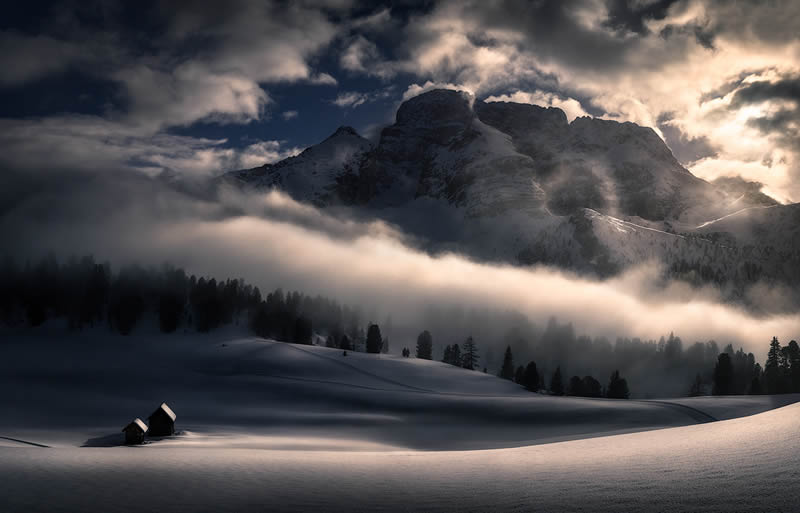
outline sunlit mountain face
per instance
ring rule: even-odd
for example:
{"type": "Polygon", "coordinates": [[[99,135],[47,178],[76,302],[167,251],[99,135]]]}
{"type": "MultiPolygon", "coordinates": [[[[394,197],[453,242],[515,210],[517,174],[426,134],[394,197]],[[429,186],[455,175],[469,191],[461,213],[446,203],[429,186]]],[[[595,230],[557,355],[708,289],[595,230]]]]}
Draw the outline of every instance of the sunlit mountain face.
{"type": "Polygon", "coordinates": [[[800,491],[773,477],[791,475],[799,461],[800,366],[800,3],[785,1],[639,0],[358,2],[347,0],[233,2],[25,2],[4,9],[0,26],[0,390],[0,511],[114,511],[134,507],[157,511],[791,511],[800,491]]]}

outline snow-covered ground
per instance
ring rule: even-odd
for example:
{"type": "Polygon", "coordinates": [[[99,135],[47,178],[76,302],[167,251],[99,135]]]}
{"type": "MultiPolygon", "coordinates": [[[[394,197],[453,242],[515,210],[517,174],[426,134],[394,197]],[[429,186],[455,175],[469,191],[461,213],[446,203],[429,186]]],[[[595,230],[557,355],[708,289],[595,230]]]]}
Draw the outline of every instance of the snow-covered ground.
{"type": "Polygon", "coordinates": [[[564,398],[533,394],[493,376],[428,361],[293,345],[228,334],[118,337],[97,333],[77,337],[31,336],[5,337],[0,347],[0,495],[0,511],[128,511],[272,511],[295,510],[430,511],[543,510],[629,511],[646,509],[700,511],[789,510],[800,492],[781,488],[798,477],[800,457],[800,405],[765,411],[800,399],[796,396],[711,398],[640,401],[564,398]],[[176,411],[179,435],[137,447],[120,447],[121,428],[135,417],[145,418],[164,400],[176,411]]]}

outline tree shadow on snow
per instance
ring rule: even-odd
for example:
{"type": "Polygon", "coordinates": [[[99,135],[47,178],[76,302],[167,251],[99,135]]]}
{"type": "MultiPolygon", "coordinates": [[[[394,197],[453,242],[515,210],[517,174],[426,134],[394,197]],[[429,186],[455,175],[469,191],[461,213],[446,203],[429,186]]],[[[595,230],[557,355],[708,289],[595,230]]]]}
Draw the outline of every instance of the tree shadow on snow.
{"type": "Polygon", "coordinates": [[[125,437],[124,433],[116,433],[87,439],[80,447],[110,447],[125,446],[125,437]]]}

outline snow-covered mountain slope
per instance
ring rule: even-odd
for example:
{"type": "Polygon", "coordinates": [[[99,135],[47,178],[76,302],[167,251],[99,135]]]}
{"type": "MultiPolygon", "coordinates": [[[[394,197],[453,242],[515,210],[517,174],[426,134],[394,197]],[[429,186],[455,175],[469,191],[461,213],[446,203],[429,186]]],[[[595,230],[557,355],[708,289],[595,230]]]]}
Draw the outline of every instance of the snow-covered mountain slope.
{"type": "Polygon", "coordinates": [[[413,235],[426,249],[458,251],[476,258],[527,265],[542,263],[605,276],[650,259],[660,262],[674,275],[700,281],[731,282],[737,290],[759,278],[796,283],[800,274],[787,268],[780,260],[799,261],[797,239],[786,235],[796,232],[794,208],[782,205],[760,192],[760,185],[739,179],[720,179],[711,184],[694,176],[678,162],[654,130],[633,124],[583,117],[569,123],[562,110],[525,104],[477,101],[465,92],[435,89],[408,100],[398,108],[395,123],[385,128],[374,148],[351,129],[343,129],[299,155],[276,164],[225,175],[224,181],[258,189],[277,187],[296,198],[319,206],[346,205],[362,214],[387,220],[413,235]]]}
{"type": "Polygon", "coordinates": [[[319,206],[324,206],[341,201],[339,195],[343,185],[353,181],[352,176],[357,173],[360,160],[371,148],[370,142],[358,134],[353,128],[344,126],[322,142],[308,148],[297,156],[288,158],[275,164],[267,164],[256,168],[232,172],[225,175],[225,180],[229,183],[260,189],[278,188],[295,197],[319,206]]]}

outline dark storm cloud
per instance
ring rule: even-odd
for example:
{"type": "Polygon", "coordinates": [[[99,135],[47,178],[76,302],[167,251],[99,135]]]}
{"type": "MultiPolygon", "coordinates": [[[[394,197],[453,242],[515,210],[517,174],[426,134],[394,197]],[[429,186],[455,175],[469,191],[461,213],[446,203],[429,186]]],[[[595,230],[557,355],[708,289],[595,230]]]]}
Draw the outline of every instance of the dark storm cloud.
{"type": "Polygon", "coordinates": [[[736,91],[731,100],[731,107],[738,108],[745,104],[758,103],[769,100],[788,100],[800,102],[800,76],[793,77],[785,77],[775,82],[765,80],[748,83],[736,91]]]}
{"type": "Polygon", "coordinates": [[[605,23],[609,27],[615,30],[623,32],[630,32],[642,35],[651,33],[645,24],[645,20],[660,20],[665,18],[670,7],[681,0],[666,0],[644,1],[646,2],[631,0],[607,0],[608,18],[605,23]]]}
{"type": "Polygon", "coordinates": [[[800,118],[800,76],[787,76],[775,81],[764,80],[746,83],[733,94],[729,107],[733,109],[738,109],[745,105],[767,102],[781,102],[779,108],[767,111],[764,115],[750,118],[747,123],[766,134],[773,135],[775,140],[782,146],[794,150],[800,150],[800,129],[798,125],[800,118]]]}
{"type": "Polygon", "coordinates": [[[585,6],[586,2],[571,0],[560,2],[528,2],[520,0],[506,0],[498,2],[474,2],[465,11],[465,16],[478,20],[478,25],[486,29],[512,30],[524,37],[524,45],[521,49],[534,51],[538,57],[554,58],[572,65],[590,68],[611,68],[623,65],[626,55],[633,43],[626,40],[609,31],[599,31],[590,29],[581,24],[576,14],[577,9],[585,6]]]}

